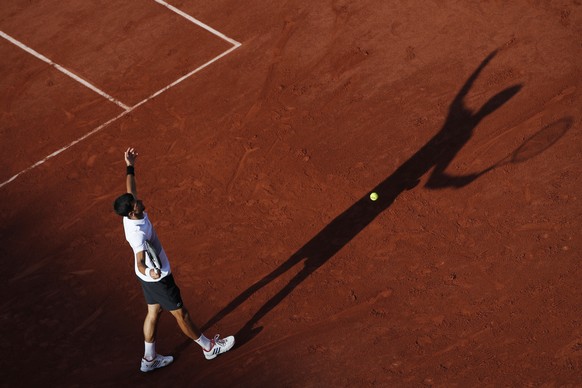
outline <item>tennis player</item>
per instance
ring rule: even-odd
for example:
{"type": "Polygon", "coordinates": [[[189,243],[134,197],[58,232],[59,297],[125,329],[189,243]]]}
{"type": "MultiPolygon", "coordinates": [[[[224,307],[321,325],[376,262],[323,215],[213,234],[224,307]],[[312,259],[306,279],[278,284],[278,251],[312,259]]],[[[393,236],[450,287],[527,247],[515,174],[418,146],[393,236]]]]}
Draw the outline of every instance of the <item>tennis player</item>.
{"type": "Polygon", "coordinates": [[[143,328],[145,349],[140,368],[142,372],[149,372],[169,365],[173,360],[173,356],[164,356],[156,353],[156,330],[160,314],[163,309],[168,310],[173,315],[183,333],[202,347],[205,358],[210,360],[232,348],[236,339],[232,336],[221,339],[218,334],[212,339],[208,339],[191,320],[190,316],[181,299],[180,291],[173,278],[168,258],[148,217],[143,203],[137,195],[134,164],[138,154],[133,148],[128,148],[125,153],[125,160],[127,167],[126,185],[127,193],[120,196],[114,201],[114,209],[117,214],[123,217],[123,222],[126,238],[134,252],[135,272],[142,287],[148,309],[143,328]],[[146,249],[147,244],[153,248],[158,257],[159,264],[155,265],[146,249]]]}

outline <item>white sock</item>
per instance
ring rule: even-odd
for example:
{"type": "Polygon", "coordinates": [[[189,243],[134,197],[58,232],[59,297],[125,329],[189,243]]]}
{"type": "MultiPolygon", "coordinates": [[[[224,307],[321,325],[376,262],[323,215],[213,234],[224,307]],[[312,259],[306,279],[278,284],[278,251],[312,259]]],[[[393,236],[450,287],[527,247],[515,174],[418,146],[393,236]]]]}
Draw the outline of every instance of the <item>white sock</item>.
{"type": "Polygon", "coordinates": [[[195,340],[196,343],[200,345],[203,349],[207,351],[211,349],[212,344],[210,340],[202,334],[199,339],[195,340]]]}
{"type": "Polygon", "coordinates": [[[153,343],[149,343],[144,341],[145,348],[144,355],[144,359],[148,360],[149,361],[153,360],[156,356],[155,344],[155,340],[153,343]]]}

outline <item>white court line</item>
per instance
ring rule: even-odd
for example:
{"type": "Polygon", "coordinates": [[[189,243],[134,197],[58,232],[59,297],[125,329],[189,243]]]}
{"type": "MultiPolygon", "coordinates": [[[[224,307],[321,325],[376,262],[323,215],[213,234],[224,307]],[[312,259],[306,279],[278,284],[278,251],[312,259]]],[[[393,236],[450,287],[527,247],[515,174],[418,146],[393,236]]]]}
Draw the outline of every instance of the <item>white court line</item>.
{"type": "Polygon", "coordinates": [[[173,6],[162,0],[153,0],[164,6],[183,17],[195,24],[210,32],[218,37],[222,38],[222,39],[227,41],[237,48],[242,44],[230,38],[209,26],[196,19],[190,15],[173,6]]]}
{"type": "Polygon", "coordinates": [[[225,56],[239,47],[240,47],[240,43],[239,46],[234,46],[221,54],[214,58],[187,74],[165,87],[156,92],[149,97],[133,106],[131,109],[132,110],[154,98],[160,94],[180,83],[194,74],[200,71],[211,64],[225,56]]]}
{"type": "MultiPolygon", "coordinates": [[[[16,179],[20,176],[41,165],[50,159],[58,155],[78,143],[93,135],[117,120],[126,115],[147,102],[180,83],[241,46],[241,43],[229,38],[208,26],[200,22],[176,8],[160,0],[154,0],[157,2],[164,5],[187,19],[212,33],[218,37],[231,43],[234,46],[220,54],[167,86],[154,93],[142,101],[131,107],[122,106],[125,110],[119,115],[100,125],[81,137],[49,155],[13,176],[11,178],[0,184],[0,188],[8,184],[16,179]]],[[[60,70],[69,71],[54,63],[43,56],[0,31],[1,36],[5,38],[19,47],[48,63],[60,70]]],[[[96,91],[93,86],[70,72],[66,73],[84,85],[96,91]]],[[[108,95],[102,92],[101,95],[112,101],[108,95]]]]}
{"type": "Polygon", "coordinates": [[[110,124],[115,121],[129,113],[134,109],[130,108],[117,116],[102,124],[88,133],[70,143],[66,146],[54,152],[43,159],[39,161],[27,168],[18,173],[6,181],[0,184],[0,188],[16,179],[21,175],[31,170],[44,163],[48,160],[61,153],[76,144],[96,133],[110,124]]]}
{"type": "Polygon", "coordinates": [[[129,109],[129,107],[106,93],[98,88],[87,81],[78,76],[72,72],[49,59],[21,42],[10,36],[2,31],[0,31],[0,36],[5,39],[41,60],[47,63],[68,76],[112,102],[119,106],[125,110],[129,109]]]}

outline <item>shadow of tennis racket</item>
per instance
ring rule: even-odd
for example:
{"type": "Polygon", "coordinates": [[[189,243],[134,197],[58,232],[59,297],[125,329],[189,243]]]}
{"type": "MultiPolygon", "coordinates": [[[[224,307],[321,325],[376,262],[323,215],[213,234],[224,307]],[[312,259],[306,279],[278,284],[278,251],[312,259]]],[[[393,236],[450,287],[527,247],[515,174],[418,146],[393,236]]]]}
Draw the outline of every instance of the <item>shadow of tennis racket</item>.
{"type": "Polygon", "coordinates": [[[510,164],[518,164],[532,159],[541,154],[552,146],[560,139],[561,139],[572,126],[574,122],[573,118],[568,116],[557,120],[545,126],[537,132],[524,141],[514,152],[498,162],[479,173],[481,175],[500,167],[510,164]]]}

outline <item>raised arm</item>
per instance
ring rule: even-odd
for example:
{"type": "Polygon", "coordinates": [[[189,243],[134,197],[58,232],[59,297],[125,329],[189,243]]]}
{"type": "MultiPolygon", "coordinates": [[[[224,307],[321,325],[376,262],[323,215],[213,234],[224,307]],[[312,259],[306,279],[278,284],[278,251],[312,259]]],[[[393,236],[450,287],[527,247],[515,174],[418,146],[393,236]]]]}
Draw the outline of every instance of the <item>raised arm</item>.
{"type": "Polygon", "coordinates": [[[125,152],[125,160],[127,167],[126,188],[127,192],[132,194],[136,200],[138,199],[136,187],[136,183],[135,179],[134,168],[135,161],[138,155],[138,154],[134,149],[130,147],[125,152]]]}

